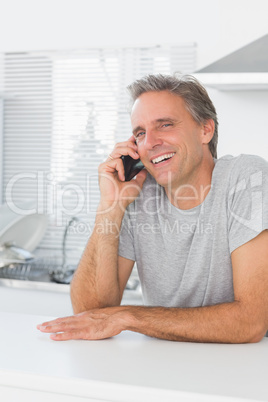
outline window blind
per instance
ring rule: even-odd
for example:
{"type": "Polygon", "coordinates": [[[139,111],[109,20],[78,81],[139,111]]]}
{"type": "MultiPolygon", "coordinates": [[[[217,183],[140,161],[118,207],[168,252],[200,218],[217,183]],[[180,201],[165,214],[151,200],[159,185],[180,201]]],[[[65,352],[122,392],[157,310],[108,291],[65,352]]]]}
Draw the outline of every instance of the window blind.
{"type": "Polygon", "coordinates": [[[84,50],[6,53],[2,55],[4,80],[4,92],[8,95],[4,101],[3,116],[3,201],[17,204],[25,200],[35,200],[39,213],[47,213],[49,220],[48,229],[36,252],[41,255],[46,252],[56,255],[61,252],[64,231],[72,216],[77,218],[69,228],[66,247],[69,260],[77,261],[93,228],[96,208],[98,204],[99,196],[97,170],[99,165],[111,151],[116,142],[127,139],[131,133],[126,86],[136,79],[150,73],[161,73],[168,74],[176,72],[187,73],[194,71],[196,50],[194,43],[185,45],[118,48],[97,48],[84,50]]]}

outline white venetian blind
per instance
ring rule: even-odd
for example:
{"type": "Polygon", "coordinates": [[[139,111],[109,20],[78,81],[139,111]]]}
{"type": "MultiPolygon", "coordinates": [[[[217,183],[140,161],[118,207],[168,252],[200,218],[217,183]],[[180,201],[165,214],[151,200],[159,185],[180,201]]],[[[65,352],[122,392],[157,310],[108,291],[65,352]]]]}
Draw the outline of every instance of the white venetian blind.
{"type": "Polygon", "coordinates": [[[40,254],[46,250],[57,254],[61,249],[64,230],[69,220],[74,216],[80,219],[70,227],[67,245],[70,258],[78,259],[92,230],[95,213],[99,197],[97,174],[98,165],[106,158],[116,142],[127,139],[131,132],[129,115],[127,110],[128,100],[126,86],[136,79],[150,73],[161,73],[168,74],[176,72],[191,73],[195,67],[195,44],[190,45],[95,49],[68,51],[9,53],[3,54],[4,84],[4,92],[8,95],[4,101],[3,122],[4,127],[3,148],[3,201],[17,203],[27,199],[35,200],[38,206],[38,212],[49,215],[49,225],[46,234],[39,247],[40,254]]]}

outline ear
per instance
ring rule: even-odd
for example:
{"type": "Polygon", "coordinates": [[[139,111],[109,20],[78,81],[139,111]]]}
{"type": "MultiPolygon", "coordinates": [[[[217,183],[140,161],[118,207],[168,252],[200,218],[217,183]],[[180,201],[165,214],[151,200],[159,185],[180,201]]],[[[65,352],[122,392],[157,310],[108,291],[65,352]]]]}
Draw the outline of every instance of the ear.
{"type": "Polygon", "coordinates": [[[215,124],[213,120],[214,119],[210,119],[203,123],[202,137],[201,140],[202,140],[202,144],[208,144],[211,140],[213,137],[215,129],[215,124]]]}

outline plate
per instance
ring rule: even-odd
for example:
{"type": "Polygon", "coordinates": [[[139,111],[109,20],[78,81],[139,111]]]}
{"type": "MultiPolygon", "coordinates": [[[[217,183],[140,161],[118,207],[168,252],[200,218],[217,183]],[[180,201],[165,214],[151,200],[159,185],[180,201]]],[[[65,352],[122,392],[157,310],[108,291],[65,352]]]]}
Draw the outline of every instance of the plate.
{"type": "Polygon", "coordinates": [[[22,248],[31,252],[35,250],[44,236],[48,222],[47,216],[43,214],[31,213],[31,211],[35,209],[32,202],[22,203],[19,207],[13,208],[17,210],[15,211],[6,204],[0,206],[0,244],[11,242],[15,243],[17,246],[22,248]]]}

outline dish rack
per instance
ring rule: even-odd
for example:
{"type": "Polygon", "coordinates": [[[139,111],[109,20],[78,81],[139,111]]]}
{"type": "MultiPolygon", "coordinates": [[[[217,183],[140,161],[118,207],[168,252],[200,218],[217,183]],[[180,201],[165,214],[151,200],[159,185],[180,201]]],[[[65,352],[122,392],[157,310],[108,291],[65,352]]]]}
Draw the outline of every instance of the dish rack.
{"type": "Polygon", "coordinates": [[[69,284],[77,267],[74,265],[66,265],[66,242],[69,228],[73,222],[80,220],[74,216],[67,223],[64,231],[62,243],[62,258],[54,257],[36,258],[20,263],[14,263],[0,268],[0,278],[43,282],[55,282],[65,284],[69,284]]]}
{"type": "Polygon", "coordinates": [[[60,262],[57,262],[56,258],[47,258],[36,258],[27,262],[10,264],[0,269],[0,278],[30,281],[47,282],[55,282],[60,283],[69,284],[72,278],[74,272],[77,266],[71,265],[64,265],[60,262]]]}

